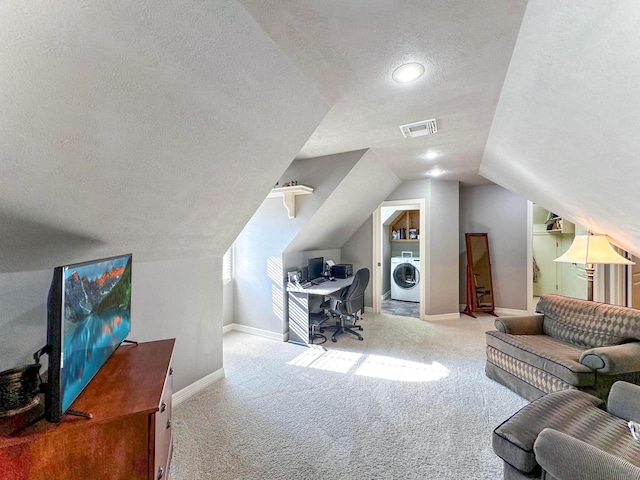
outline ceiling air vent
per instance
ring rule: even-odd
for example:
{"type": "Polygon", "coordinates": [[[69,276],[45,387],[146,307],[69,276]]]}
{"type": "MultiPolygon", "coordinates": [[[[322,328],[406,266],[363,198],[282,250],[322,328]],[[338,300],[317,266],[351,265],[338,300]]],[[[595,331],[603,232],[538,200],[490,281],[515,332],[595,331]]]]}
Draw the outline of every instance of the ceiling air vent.
{"type": "Polygon", "coordinates": [[[405,138],[411,138],[433,134],[437,132],[437,125],[435,119],[431,119],[429,120],[421,121],[408,124],[402,125],[400,127],[402,133],[405,138]]]}

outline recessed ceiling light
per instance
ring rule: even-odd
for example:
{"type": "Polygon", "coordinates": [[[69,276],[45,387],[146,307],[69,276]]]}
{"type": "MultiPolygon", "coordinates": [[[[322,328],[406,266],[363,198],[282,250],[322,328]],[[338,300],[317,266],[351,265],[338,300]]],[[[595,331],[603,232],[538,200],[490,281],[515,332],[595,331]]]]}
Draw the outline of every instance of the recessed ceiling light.
{"type": "Polygon", "coordinates": [[[405,83],[413,81],[421,77],[425,70],[424,66],[418,63],[409,63],[402,65],[395,69],[392,75],[393,80],[400,83],[405,83]]]}
{"type": "Polygon", "coordinates": [[[444,171],[437,167],[434,167],[434,168],[427,172],[426,174],[429,176],[433,177],[437,177],[445,173],[444,171]]]}
{"type": "Polygon", "coordinates": [[[428,151],[424,156],[424,158],[428,160],[432,160],[438,157],[439,155],[439,153],[435,151],[428,151]]]}

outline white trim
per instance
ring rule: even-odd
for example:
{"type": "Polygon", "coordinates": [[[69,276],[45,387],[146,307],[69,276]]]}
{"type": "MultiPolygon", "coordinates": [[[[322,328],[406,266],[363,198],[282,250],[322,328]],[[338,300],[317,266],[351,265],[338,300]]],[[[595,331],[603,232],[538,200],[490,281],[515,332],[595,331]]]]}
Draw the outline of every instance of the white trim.
{"type": "Polygon", "coordinates": [[[223,334],[225,334],[233,330],[233,324],[227,324],[229,325],[224,325],[222,330],[223,334]]]}
{"type": "Polygon", "coordinates": [[[460,312],[457,312],[453,313],[442,314],[430,315],[424,315],[423,320],[428,321],[433,321],[452,320],[456,320],[461,318],[461,316],[460,312]]]}
{"type": "Polygon", "coordinates": [[[370,307],[365,306],[364,309],[365,312],[373,313],[373,309],[374,308],[370,307]]]}
{"type": "Polygon", "coordinates": [[[224,378],[225,377],[224,368],[222,368],[200,379],[186,387],[172,394],[172,405],[175,406],[181,403],[196,394],[202,391],[210,385],[224,378]]]}
{"type": "Polygon", "coordinates": [[[528,310],[513,309],[501,308],[495,308],[495,313],[500,316],[525,316],[530,314],[528,310]]]}
{"type": "Polygon", "coordinates": [[[278,341],[288,341],[289,333],[280,334],[273,332],[265,330],[238,324],[234,323],[223,328],[223,332],[226,327],[232,327],[228,331],[232,330],[237,331],[270,339],[278,341]]]}
{"type": "Polygon", "coordinates": [[[381,237],[382,233],[381,205],[373,212],[372,227],[372,257],[372,274],[371,278],[373,298],[372,303],[373,313],[380,313],[382,300],[379,296],[379,293],[381,289],[381,275],[382,265],[381,261],[382,251],[382,241],[381,237]]]}
{"type": "Polygon", "coordinates": [[[526,247],[527,251],[527,264],[526,268],[527,274],[527,285],[526,289],[527,295],[527,313],[533,313],[534,309],[533,300],[533,226],[533,202],[529,201],[527,203],[527,243],[526,247]]]}
{"type": "MultiPolygon", "coordinates": [[[[425,274],[427,261],[426,252],[426,198],[413,198],[415,199],[392,200],[384,200],[373,213],[372,252],[373,257],[372,261],[373,269],[371,282],[373,295],[373,313],[380,313],[382,300],[381,290],[382,280],[381,276],[382,236],[383,232],[381,214],[381,208],[394,206],[403,207],[417,206],[420,213],[420,233],[419,246],[420,258],[424,260],[420,264],[420,278],[424,279],[429,277],[425,274]]],[[[427,282],[420,282],[424,284],[420,291],[420,300],[421,310],[423,309],[426,301],[426,289],[427,282]]]]}

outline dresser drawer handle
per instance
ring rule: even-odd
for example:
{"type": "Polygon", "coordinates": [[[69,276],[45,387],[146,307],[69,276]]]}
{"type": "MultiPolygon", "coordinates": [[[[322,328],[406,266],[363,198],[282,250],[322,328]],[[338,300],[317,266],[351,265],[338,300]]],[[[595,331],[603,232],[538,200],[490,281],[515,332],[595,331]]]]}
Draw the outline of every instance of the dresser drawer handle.
{"type": "Polygon", "coordinates": [[[171,366],[169,369],[169,375],[172,375],[174,370],[173,369],[171,366]]]}
{"type": "Polygon", "coordinates": [[[166,402],[162,402],[160,412],[161,410],[161,413],[165,411],[166,411],[167,406],[166,402]]]}
{"type": "Polygon", "coordinates": [[[171,426],[171,420],[170,418],[167,422],[166,427],[168,430],[171,426]]]}
{"type": "Polygon", "coordinates": [[[159,480],[163,478],[164,476],[164,471],[162,467],[160,467],[158,471],[157,479],[159,480]]]}

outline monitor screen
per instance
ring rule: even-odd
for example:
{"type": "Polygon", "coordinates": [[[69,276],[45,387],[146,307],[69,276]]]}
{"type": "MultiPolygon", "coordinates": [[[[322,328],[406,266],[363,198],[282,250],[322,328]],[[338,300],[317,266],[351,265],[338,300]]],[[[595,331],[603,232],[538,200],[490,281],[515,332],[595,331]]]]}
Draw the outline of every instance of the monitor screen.
{"type": "Polygon", "coordinates": [[[324,270],[324,257],[317,257],[308,259],[308,279],[311,280],[321,277],[324,270]]]}
{"type": "Polygon", "coordinates": [[[59,421],[64,413],[130,331],[131,293],[131,254],[55,268],[48,300],[48,344],[51,350],[49,355],[48,394],[45,399],[47,420],[59,421]]]}

